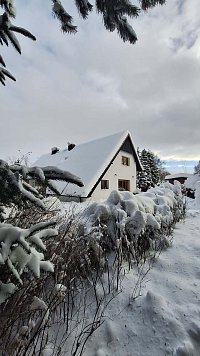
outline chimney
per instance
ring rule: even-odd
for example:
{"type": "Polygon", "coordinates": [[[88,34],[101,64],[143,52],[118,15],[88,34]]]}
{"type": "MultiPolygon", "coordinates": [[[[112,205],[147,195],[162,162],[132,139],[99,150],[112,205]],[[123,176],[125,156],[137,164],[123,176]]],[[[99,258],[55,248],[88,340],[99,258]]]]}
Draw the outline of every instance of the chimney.
{"type": "Polygon", "coordinates": [[[57,147],[52,147],[51,150],[51,154],[53,155],[57,153],[58,151],[59,153],[59,148],[57,147]]]}
{"type": "Polygon", "coordinates": [[[68,151],[71,151],[76,145],[73,143],[69,143],[68,141],[68,151]]]}

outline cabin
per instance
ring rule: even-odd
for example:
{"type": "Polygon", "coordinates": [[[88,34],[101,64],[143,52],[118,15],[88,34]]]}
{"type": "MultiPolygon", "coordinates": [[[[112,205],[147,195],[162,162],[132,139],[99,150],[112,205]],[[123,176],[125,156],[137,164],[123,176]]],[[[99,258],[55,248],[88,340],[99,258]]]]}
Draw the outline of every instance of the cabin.
{"type": "Polygon", "coordinates": [[[184,184],[187,179],[191,176],[192,176],[192,174],[186,173],[174,173],[176,174],[172,174],[165,176],[165,180],[168,182],[172,184],[174,184],[175,179],[177,181],[178,181],[182,184],[184,184]]]}
{"type": "Polygon", "coordinates": [[[60,194],[59,198],[63,201],[68,201],[72,200],[81,202],[89,199],[93,201],[97,201],[103,199],[107,199],[111,191],[115,190],[135,192],[136,186],[136,178],[137,172],[143,170],[133,142],[130,132],[126,131],[77,145],[71,143],[67,145],[67,148],[60,150],[54,146],[51,153],[43,155],[36,161],[34,165],[39,167],[54,166],[67,171],[81,178],[85,187],[78,187],[70,183],[62,182],[58,181],[54,183],[60,194]]]}

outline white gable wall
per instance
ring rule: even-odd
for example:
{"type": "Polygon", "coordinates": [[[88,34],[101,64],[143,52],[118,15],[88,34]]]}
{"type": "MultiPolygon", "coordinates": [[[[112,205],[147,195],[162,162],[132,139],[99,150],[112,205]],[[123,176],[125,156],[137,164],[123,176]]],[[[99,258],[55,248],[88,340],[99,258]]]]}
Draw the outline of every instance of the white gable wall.
{"type": "Polygon", "coordinates": [[[126,180],[130,180],[130,192],[134,191],[136,187],[136,163],[134,157],[130,154],[126,152],[120,151],[116,157],[109,168],[105,174],[102,178],[102,180],[109,180],[109,189],[101,189],[101,180],[99,183],[93,193],[92,192],[91,200],[97,201],[99,200],[108,198],[109,194],[114,190],[118,190],[118,181],[119,179],[126,180]],[[128,157],[129,159],[130,165],[126,166],[122,164],[122,156],[128,157]]]}

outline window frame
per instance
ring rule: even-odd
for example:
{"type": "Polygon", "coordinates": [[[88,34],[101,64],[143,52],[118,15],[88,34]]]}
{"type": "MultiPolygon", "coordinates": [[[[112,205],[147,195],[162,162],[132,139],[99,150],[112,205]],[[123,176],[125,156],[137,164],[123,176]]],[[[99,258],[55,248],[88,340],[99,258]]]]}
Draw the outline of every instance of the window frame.
{"type": "Polygon", "coordinates": [[[130,180],[124,179],[118,179],[118,190],[121,191],[130,191],[130,180]]]}
{"type": "Polygon", "coordinates": [[[130,166],[130,157],[122,155],[121,158],[121,164],[124,166],[130,166]]]}
{"type": "Polygon", "coordinates": [[[109,190],[110,183],[108,179],[102,179],[101,182],[101,190],[109,190]],[[104,183],[105,185],[103,188],[104,183]]]}

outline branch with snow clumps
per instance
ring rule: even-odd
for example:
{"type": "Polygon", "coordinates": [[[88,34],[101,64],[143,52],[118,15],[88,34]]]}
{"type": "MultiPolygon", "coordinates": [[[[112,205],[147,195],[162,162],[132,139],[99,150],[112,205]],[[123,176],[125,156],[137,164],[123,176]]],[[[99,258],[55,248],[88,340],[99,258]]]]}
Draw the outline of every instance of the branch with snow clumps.
{"type": "Polygon", "coordinates": [[[11,203],[18,204],[20,200],[19,198],[23,197],[24,199],[29,201],[40,208],[46,211],[45,206],[41,200],[42,196],[39,194],[38,190],[34,188],[28,183],[25,180],[33,179],[41,185],[45,187],[49,187],[51,189],[57,194],[60,194],[53,185],[53,180],[60,180],[78,185],[79,186],[84,186],[80,178],[67,171],[64,171],[56,167],[50,166],[42,168],[38,167],[28,167],[21,165],[9,165],[4,161],[0,159],[0,179],[2,182],[2,188],[0,194],[0,201],[1,205],[8,205],[11,203]]]}
{"type": "Polygon", "coordinates": [[[42,240],[42,238],[52,237],[58,234],[57,230],[54,227],[56,222],[52,221],[53,222],[42,222],[34,225],[28,229],[21,229],[8,224],[0,223],[0,270],[7,267],[7,275],[6,280],[2,280],[6,275],[1,273],[0,288],[0,304],[4,302],[16,289],[18,284],[23,284],[21,277],[22,273],[26,270],[31,270],[35,277],[40,277],[40,271],[53,272],[54,268],[53,264],[49,261],[44,261],[44,254],[38,251],[45,251],[46,248],[42,240]],[[13,275],[15,283],[10,283],[13,275]]]}

